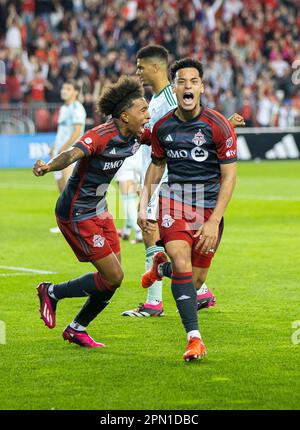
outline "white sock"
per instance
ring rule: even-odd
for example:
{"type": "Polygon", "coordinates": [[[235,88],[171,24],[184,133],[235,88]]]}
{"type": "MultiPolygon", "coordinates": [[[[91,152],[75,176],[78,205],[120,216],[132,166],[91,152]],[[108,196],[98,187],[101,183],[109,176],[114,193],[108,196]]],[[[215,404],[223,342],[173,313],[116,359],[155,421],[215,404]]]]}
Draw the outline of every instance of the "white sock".
{"type": "Polygon", "coordinates": [[[199,330],[193,330],[187,333],[188,342],[189,341],[191,337],[196,337],[201,339],[201,335],[199,330]]]}
{"type": "Polygon", "coordinates": [[[197,295],[206,294],[208,292],[208,288],[206,284],[204,282],[201,287],[199,287],[201,288],[197,290],[197,295]]]}
{"type": "Polygon", "coordinates": [[[52,284],[48,287],[48,291],[47,291],[49,296],[53,299],[58,301],[58,300],[55,296],[53,292],[53,289],[54,285],[52,284]]]}
{"type": "MultiPolygon", "coordinates": [[[[150,303],[149,304],[153,301],[161,302],[162,300],[162,281],[156,281],[147,291],[147,296],[146,303],[150,303]]],[[[146,249],[146,270],[148,271],[152,267],[154,254],[164,249],[155,245],[150,247],[146,249]]]]}
{"type": "Polygon", "coordinates": [[[83,326],[74,321],[73,321],[68,325],[73,329],[79,331],[85,331],[86,329],[87,328],[83,326]]]}
{"type": "Polygon", "coordinates": [[[153,306],[156,306],[161,302],[157,300],[152,300],[148,301],[147,299],[146,303],[153,306]]]}

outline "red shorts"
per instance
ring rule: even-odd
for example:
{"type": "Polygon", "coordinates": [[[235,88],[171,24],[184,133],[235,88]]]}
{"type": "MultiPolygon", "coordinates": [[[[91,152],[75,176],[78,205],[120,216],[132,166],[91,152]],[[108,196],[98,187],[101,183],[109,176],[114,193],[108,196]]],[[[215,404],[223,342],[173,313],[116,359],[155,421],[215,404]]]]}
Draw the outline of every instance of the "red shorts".
{"type": "Polygon", "coordinates": [[[101,259],[112,253],[119,254],[120,252],[120,241],[111,214],[104,212],[100,217],[96,216],[87,220],[75,221],[63,221],[57,217],[57,223],[62,233],[80,262],[95,261],[101,259]]]}
{"type": "Polygon", "coordinates": [[[192,249],[192,267],[206,268],[210,267],[212,259],[218,247],[222,237],[224,226],[224,220],[223,217],[219,225],[219,231],[217,244],[214,250],[206,254],[195,248],[200,238],[194,238],[193,236],[197,231],[201,225],[209,219],[214,209],[213,208],[197,209],[186,206],[183,209],[181,204],[169,199],[160,198],[159,213],[158,226],[159,224],[160,237],[164,244],[171,241],[178,240],[183,240],[187,242],[192,249]]]}

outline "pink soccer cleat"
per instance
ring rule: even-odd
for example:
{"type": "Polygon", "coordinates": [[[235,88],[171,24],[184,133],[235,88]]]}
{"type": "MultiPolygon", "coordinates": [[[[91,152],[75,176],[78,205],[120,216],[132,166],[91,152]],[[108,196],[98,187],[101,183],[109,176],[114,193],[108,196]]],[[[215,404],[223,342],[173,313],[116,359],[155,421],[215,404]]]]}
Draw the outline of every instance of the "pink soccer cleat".
{"type": "Polygon", "coordinates": [[[51,298],[48,294],[48,287],[52,284],[48,282],[43,282],[38,285],[37,290],[37,294],[39,298],[40,302],[40,312],[41,318],[49,329],[53,329],[55,327],[56,323],[56,314],[55,316],[56,311],[57,301],[51,298]]]}
{"type": "Polygon", "coordinates": [[[214,296],[209,288],[205,287],[201,287],[199,291],[197,293],[197,310],[198,310],[215,306],[216,302],[215,296],[214,296]]]}
{"type": "Polygon", "coordinates": [[[138,306],[137,308],[123,312],[121,315],[123,316],[136,317],[160,317],[164,316],[163,305],[162,307],[162,302],[159,302],[157,305],[153,305],[145,303],[138,306]]]}
{"type": "Polygon", "coordinates": [[[93,340],[91,336],[90,337],[86,331],[78,331],[73,329],[69,326],[67,326],[63,332],[63,336],[64,340],[68,340],[70,344],[71,343],[75,343],[80,346],[83,347],[94,348],[105,347],[105,345],[101,343],[99,343],[93,340]]]}

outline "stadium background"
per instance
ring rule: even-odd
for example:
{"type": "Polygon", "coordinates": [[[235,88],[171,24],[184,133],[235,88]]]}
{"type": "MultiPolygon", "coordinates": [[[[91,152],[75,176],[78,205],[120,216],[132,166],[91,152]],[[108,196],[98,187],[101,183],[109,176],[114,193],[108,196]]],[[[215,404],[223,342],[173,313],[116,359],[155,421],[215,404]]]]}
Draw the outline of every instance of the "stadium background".
{"type": "MultiPolygon", "coordinates": [[[[299,325],[299,218],[300,87],[293,67],[300,58],[300,9],[298,0],[133,1],[0,1],[0,61],[2,73],[0,87],[0,167],[10,167],[0,170],[2,206],[1,215],[0,319],[6,326],[6,344],[0,345],[2,355],[0,409],[119,409],[242,409],[295,409],[299,407],[299,341],[295,331],[299,325]],[[236,110],[245,117],[248,129],[239,133],[239,159],[257,161],[240,164],[238,186],[227,216],[226,234],[209,280],[217,295],[218,307],[202,313],[201,319],[209,350],[208,362],[188,369],[181,364],[176,356],[181,337],[178,318],[166,283],[166,299],[167,317],[162,322],[122,320],[119,313],[142,300],[138,289],[139,273],[143,272],[143,245],[121,244],[126,277],[123,288],[102,320],[93,325],[93,332],[111,347],[105,354],[105,362],[96,354],[66,348],[55,334],[47,332],[38,319],[34,287],[41,279],[41,275],[21,272],[13,267],[34,268],[54,272],[48,275],[53,282],[82,273],[83,268],[79,266],[61,238],[49,237],[48,231],[54,222],[53,209],[57,195],[53,178],[35,179],[28,169],[15,169],[11,167],[29,167],[36,158],[45,158],[57,124],[61,85],[65,79],[74,78],[82,84],[82,99],[88,115],[87,128],[104,119],[95,115],[94,102],[105,84],[115,80],[122,74],[135,74],[135,51],[149,43],[159,43],[169,49],[172,59],[191,55],[204,63],[206,89],[203,103],[228,115],[236,110]],[[39,378],[47,387],[47,397],[41,386],[33,388],[39,378]],[[259,161],[264,158],[294,161],[259,161]],[[75,402],[67,403],[71,392],[75,402]]],[[[66,315],[78,308],[78,300],[62,306],[60,327],[66,322],[66,315]]]]}

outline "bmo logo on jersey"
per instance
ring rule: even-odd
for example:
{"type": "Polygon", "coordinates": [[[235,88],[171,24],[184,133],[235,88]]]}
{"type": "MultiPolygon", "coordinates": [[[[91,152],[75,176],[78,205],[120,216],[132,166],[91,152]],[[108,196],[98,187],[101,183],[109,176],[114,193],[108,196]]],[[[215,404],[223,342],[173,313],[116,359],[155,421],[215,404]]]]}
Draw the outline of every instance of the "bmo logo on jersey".
{"type": "Polygon", "coordinates": [[[188,151],[183,149],[181,150],[173,150],[171,149],[167,151],[167,157],[172,158],[188,158],[188,151]]]}
{"type": "Polygon", "coordinates": [[[119,168],[121,167],[124,161],[125,160],[119,160],[111,162],[106,162],[104,163],[103,170],[107,170],[119,168]]]}
{"type": "Polygon", "coordinates": [[[207,151],[202,148],[197,146],[191,150],[191,155],[194,160],[198,162],[202,162],[206,160],[208,157],[208,151],[207,151]]]}

